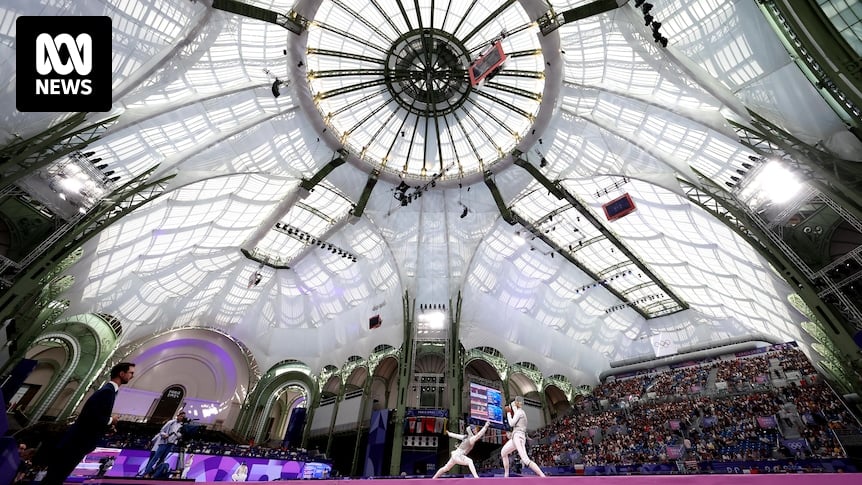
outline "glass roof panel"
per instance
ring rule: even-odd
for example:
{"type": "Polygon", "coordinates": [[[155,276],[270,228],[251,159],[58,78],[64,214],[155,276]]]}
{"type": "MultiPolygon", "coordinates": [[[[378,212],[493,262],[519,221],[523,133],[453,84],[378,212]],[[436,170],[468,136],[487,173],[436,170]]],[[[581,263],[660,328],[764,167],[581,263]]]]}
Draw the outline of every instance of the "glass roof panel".
{"type": "Polygon", "coordinates": [[[519,2],[514,2],[497,12],[498,5],[477,2],[436,5],[432,24],[430,4],[423,6],[421,15],[417,15],[416,6],[408,2],[387,2],[347,3],[324,0],[318,9],[308,34],[308,80],[314,102],[322,118],[341,143],[371,167],[404,177],[452,179],[483,171],[512,150],[531,127],[539,110],[543,81],[544,64],[537,32],[519,2]],[[482,84],[471,85],[467,72],[468,66],[482,55],[495,52],[492,43],[498,40],[505,54],[526,51],[533,54],[508,56],[500,71],[490,74],[482,84]],[[518,71],[533,75],[510,74],[518,71]]]}
{"type": "Polygon", "coordinates": [[[195,18],[201,11],[200,7],[189,3],[180,3],[169,1],[122,0],[105,4],[99,14],[111,17],[114,40],[112,69],[115,87],[121,83],[128,76],[155,57],[186,29],[188,25],[193,24],[195,18]]]}
{"type": "MultiPolygon", "coordinates": [[[[595,280],[591,279],[574,287],[576,292],[585,292],[596,287],[605,286],[618,292],[624,301],[608,302],[604,313],[621,310],[631,304],[643,310],[658,301],[667,303],[656,310],[645,312],[653,316],[682,309],[642,270],[638,268],[614,240],[609,239],[598,226],[592,224],[589,218],[583,215],[564,199],[557,199],[537,184],[522,194],[513,205],[513,209],[528,222],[527,230],[523,236],[532,247],[538,246],[534,241],[538,237],[558,248],[559,252],[572,258],[584,269],[596,275],[595,280]]],[[[577,194],[587,189],[595,191],[594,198],[606,198],[607,190],[600,189],[602,180],[609,184],[603,187],[620,187],[621,181],[609,178],[594,178],[576,185],[571,182],[564,183],[564,187],[574,188],[577,194]]],[[[546,249],[543,254],[557,251],[542,244],[546,249]]],[[[603,218],[600,208],[597,215],[603,218]]]]}
{"type": "Polygon", "coordinates": [[[568,10],[591,3],[592,3],[592,0],[549,0],[549,2],[554,9],[556,13],[560,14],[568,10]]]}
{"type": "MultiPolygon", "coordinates": [[[[19,15],[110,15],[113,20],[114,107],[120,119],[90,147],[126,180],[156,168],[152,180],[173,176],[165,192],[108,227],[84,245],[81,261],[68,270],[75,281],[65,295],[71,313],[104,312],[122,320],[129,340],[183,325],[217,326],[249,345],[263,365],[288,358],[306,361],[314,371],[384,344],[399,346],[403,335],[397,325],[368,331],[367,316],[382,311],[388,323],[401,319],[403,295],[463,296],[461,336],[466,346],[493,346],[511,361],[535,362],[538,369],[592,382],[613,360],[650,356],[649,343],[636,339],[655,327],[672,332],[676,340],[695,346],[762,332],[780,339],[806,338],[797,325],[804,318],[786,304],[794,291],[746,241],[683,196],[676,177],[692,177],[695,168],[722,187],[751,156],[724,118],[756,111],[811,145],[846,128],[798,69],[754,2],[699,0],[654,5],[673,49],[658,48],[631,1],[610,13],[571,22],[544,36],[530,20],[552,5],[557,14],[592,1],[554,0],[550,2],[452,1],[249,0],[277,12],[315,12],[307,35],[296,35],[277,25],[212,8],[208,3],[173,0],[36,0],[10,2],[0,8],[0,77],[14,87],[14,18],[19,15]],[[499,43],[508,60],[477,86],[470,85],[468,67],[505,32],[499,43]],[[412,186],[444,170],[447,180],[403,208],[392,196],[400,177],[412,186]],[[514,147],[549,180],[572,196],[557,199],[526,170],[496,162],[514,147]],[[618,221],[606,222],[601,205],[625,191],[631,194],[639,208],[618,221]],[[351,163],[336,168],[303,199],[299,183],[311,180],[346,145],[351,163]],[[242,253],[256,246],[290,262],[290,269],[262,266],[242,253]],[[361,217],[346,218],[374,169],[381,171],[361,217]],[[486,169],[517,224],[502,222],[495,197],[480,180],[486,169]],[[288,83],[276,98],[270,89],[276,77],[288,83]],[[674,296],[691,309],[655,318],[678,309],[674,296]],[[452,190],[465,174],[463,191],[452,190]]],[[[0,95],[8,116],[0,129],[7,140],[34,135],[66,116],[15,112],[13,87],[0,95]]]]}

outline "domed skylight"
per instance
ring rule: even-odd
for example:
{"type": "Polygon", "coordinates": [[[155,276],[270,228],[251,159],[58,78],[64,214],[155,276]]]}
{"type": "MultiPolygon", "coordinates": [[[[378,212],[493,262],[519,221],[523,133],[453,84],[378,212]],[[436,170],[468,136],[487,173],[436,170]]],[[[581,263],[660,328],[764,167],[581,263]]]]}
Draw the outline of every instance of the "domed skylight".
{"type": "Polygon", "coordinates": [[[483,2],[438,2],[418,13],[413,2],[378,1],[358,2],[323,1],[309,26],[307,45],[307,76],[313,99],[324,121],[344,146],[376,170],[393,173],[401,177],[452,179],[483,172],[509,153],[529,134],[541,106],[545,64],[536,24],[530,20],[519,1],[490,6],[483,2]],[[474,87],[467,70],[472,63],[493,50],[498,40],[507,57],[504,64],[474,87]]]}

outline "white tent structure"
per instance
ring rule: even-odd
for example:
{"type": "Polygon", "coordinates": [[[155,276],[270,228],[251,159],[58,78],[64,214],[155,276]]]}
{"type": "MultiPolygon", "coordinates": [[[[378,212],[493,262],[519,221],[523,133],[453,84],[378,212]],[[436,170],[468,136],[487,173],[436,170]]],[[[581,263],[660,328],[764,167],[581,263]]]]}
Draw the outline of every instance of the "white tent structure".
{"type": "MultiPolygon", "coordinates": [[[[798,342],[812,358],[815,340],[802,326],[812,318],[791,301],[798,290],[746,235],[695,200],[743,201],[740,180],[766,170],[767,157],[740,134],[769,125],[842,159],[861,159],[859,142],[786,50],[759,1],[655,1],[649,14],[661,29],[645,25],[643,9],[630,2],[602,2],[605,12],[577,10],[595,3],[577,0],[463,1],[248,0],[247,5],[281,14],[274,23],[226,10],[236,3],[207,0],[4,0],[0,6],[1,138],[10,144],[48,130],[70,114],[16,112],[15,18],[24,15],[92,15],[112,18],[113,111],[87,114],[86,124],[109,120],[85,150],[107,163],[112,177],[103,194],[53,200],[65,224],[79,224],[105,203],[121,204],[115,191],[154,182],[141,203],[84,243],[78,260],[62,273],[72,277],[62,315],[109,314],[122,325],[121,345],[176,328],[215,328],[246,346],[262,370],[288,358],[300,361],[316,373],[385,344],[398,348],[405,337],[402,321],[421,306],[445,305],[465,348],[491,347],[511,361],[532,362],[543,375],[565,375],[573,385],[592,384],[614,364],[739,341],[798,342]],[[466,67],[498,42],[508,59],[476,87],[465,77],[466,67]],[[613,222],[606,218],[602,206],[628,193],[637,209],[613,222]],[[368,328],[373,315],[381,316],[380,328],[368,328]]],[[[47,167],[21,178],[18,186],[35,188],[47,167]]],[[[847,329],[842,327],[840,349],[854,352],[847,329]]],[[[797,171],[798,188],[811,191],[804,173],[797,171]]]]}

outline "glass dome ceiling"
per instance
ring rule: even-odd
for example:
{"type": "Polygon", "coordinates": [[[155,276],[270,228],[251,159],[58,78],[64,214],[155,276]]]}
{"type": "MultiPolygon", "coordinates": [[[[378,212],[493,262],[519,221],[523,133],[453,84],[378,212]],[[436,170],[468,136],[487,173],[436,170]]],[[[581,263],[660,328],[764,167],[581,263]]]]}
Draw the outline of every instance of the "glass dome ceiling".
{"type": "Polygon", "coordinates": [[[108,120],[87,147],[119,177],[115,187],[138,187],[134,195],[115,193],[95,203],[98,211],[117,203],[126,213],[89,239],[65,275],[74,281],[60,297],[70,303],[62,318],[91,313],[110,315],[123,326],[122,344],[175,328],[213,327],[246,344],[262,368],[287,359],[301,361],[315,372],[384,345],[401,346],[405,305],[460,303],[459,334],[464,347],[493,347],[510,362],[530,362],[545,375],[564,374],[575,385],[593,383],[612,363],[651,356],[650,335],[663,334],[685,349],[740,339],[810,342],[800,325],[807,319],[787,302],[795,292],[745,238],[686,194],[691,187],[723,194],[756,152],[739,138],[729,122],[747,123],[753,111],[812,145],[847,129],[794,64],[755,2],[708,0],[656,3],[651,13],[670,42],[661,48],[633,2],[535,1],[256,0],[243,3],[230,0],[12,0],[1,4],[0,83],[0,134],[7,143],[39,134],[69,116],[56,113],[22,113],[15,111],[15,17],[22,15],[109,15],[113,26],[113,113],[88,113],[86,124],[108,120]],[[466,65],[484,53],[499,35],[507,59],[500,72],[475,87],[465,80],[466,65]],[[638,210],[611,223],[601,206],[625,193],[633,198],[638,210]],[[369,317],[380,314],[382,326],[369,330],[369,317]],[[415,197],[405,205],[399,187],[415,197]]]}
{"type": "Polygon", "coordinates": [[[314,103],[324,121],[341,143],[376,171],[393,173],[403,178],[461,179],[466,175],[484,172],[518,146],[532,127],[541,105],[545,64],[536,22],[531,19],[520,2],[432,2],[417,9],[421,3],[384,0],[367,1],[322,1],[309,25],[305,67],[314,103]],[[493,48],[497,40],[508,55],[500,70],[474,86],[467,71],[471,63],[493,48]]]}

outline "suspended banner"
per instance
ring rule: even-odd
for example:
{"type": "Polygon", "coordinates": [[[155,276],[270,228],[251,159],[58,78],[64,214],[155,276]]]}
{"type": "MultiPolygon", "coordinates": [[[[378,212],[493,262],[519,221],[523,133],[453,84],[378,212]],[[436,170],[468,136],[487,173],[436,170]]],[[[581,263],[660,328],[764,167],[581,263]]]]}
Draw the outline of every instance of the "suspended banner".
{"type": "Polygon", "coordinates": [[[373,411],[368,432],[368,436],[363,475],[366,477],[383,475],[383,468],[384,458],[386,451],[386,441],[389,418],[389,410],[387,409],[373,411]]]}
{"type": "Polygon", "coordinates": [[[676,342],[671,339],[670,335],[663,333],[658,333],[660,334],[650,336],[650,342],[655,354],[657,358],[675,354],[678,352],[678,346],[676,342]]]}

